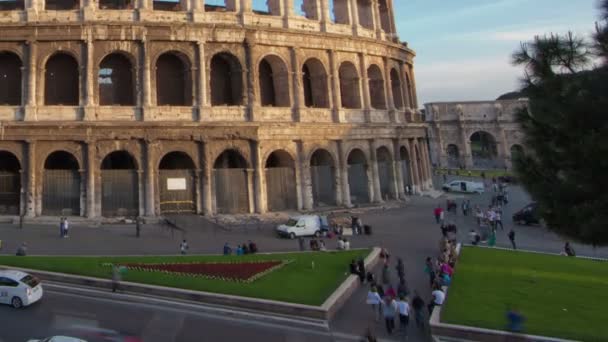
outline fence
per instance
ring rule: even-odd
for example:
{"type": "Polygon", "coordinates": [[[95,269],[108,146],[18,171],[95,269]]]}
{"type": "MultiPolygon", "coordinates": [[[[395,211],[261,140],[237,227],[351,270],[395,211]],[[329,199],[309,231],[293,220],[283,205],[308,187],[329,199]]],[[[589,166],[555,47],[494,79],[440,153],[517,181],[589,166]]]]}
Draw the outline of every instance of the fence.
{"type": "Polygon", "coordinates": [[[76,170],[45,170],[43,184],[43,201],[42,210],[43,214],[56,216],[61,215],[69,216],[74,215],[80,215],[80,194],[81,180],[80,173],[76,170]]]}
{"type": "Polygon", "coordinates": [[[276,168],[270,168],[266,169],[267,197],[268,207],[270,211],[280,211],[292,209],[297,209],[296,187],[295,176],[295,170],[290,167],[278,167],[276,168]]]}

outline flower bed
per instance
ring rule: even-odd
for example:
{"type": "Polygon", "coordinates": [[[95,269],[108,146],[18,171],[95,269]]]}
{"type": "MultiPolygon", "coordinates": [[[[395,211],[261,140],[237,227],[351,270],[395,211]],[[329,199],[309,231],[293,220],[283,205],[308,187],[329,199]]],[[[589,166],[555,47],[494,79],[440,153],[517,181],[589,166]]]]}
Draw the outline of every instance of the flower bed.
{"type": "MultiPolygon", "coordinates": [[[[264,260],[262,261],[240,262],[205,262],[177,263],[124,263],[116,264],[117,266],[136,271],[159,272],[183,276],[200,277],[228,281],[233,281],[250,283],[259,278],[291,262],[290,260],[264,260]]],[[[104,266],[109,266],[113,264],[105,263],[104,266]]]]}

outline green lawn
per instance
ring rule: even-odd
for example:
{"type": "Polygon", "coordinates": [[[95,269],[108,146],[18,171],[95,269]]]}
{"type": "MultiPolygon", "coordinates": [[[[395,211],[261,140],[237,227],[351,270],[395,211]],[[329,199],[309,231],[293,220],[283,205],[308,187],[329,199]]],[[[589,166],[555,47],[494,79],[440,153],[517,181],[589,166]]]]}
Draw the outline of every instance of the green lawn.
{"type": "Polygon", "coordinates": [[[242,256],[174,256],[152,257],[43,257],[29,256],[25,257],[7,256],[0,256],[0,264],[18,267],[111,279],[111,267],[101,265],[105,263],[136,262],[151,263],[190,262],[271,260],[291,260],[294,261],[250,283],[242,283],[196,277],[178,276],[161,273],[129,270],[123,277],[124,281],[158,285],[187,289],[267,299],[312,305],[321,305],[348,275],[348,266],[351,260],[369,255],[369,250],[353,250],[342,252],[295,253],[281,254],[262,254],[242,256]],[[315,267],[311,268],[313,260],[315,267]]]}
{"type": "Polygon", "coordinates": [[[608,324],[606,323],[608,298],[608,262],[603,262],[548,255],[468,247],[463,250],[459,261],[453,283],[448,292],[448,299],[442,315],[442,322],[494,329],[504,329],[506,325],[505,313],[510,305],[518,309],[526,317],[525,333],[586,341],[608,341],[608,324]]]}

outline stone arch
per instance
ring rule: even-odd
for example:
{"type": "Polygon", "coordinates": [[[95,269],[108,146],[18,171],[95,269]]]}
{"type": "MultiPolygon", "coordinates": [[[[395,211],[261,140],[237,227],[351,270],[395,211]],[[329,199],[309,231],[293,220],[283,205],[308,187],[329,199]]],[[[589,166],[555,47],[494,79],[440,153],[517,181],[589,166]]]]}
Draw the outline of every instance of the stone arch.
{"type": "Polygon", "coordinates": [[[342,107],[348,109],[361,109],[361,96],[359,80],[359,76],[355,65],[350,62],[343,62],[339,68],[339,78],[342,107]]]}
{"type": "Polygon", "coordinates": [[[78,9],[80,6],[80,1],[78,0],[45,0],[45,9],[48,10],[71,10],[78,9]]]}
{"type": "Polygon", "coordinates": [[[460,152],[458,146],[455,144],[448,144],[446,148],[447,164],[448,168],[459,168],[460,166],[460,152]]]}
{"type": "Polygon", "coordinates": [[[328,79],[326,70],[322,62],[316,58],[308,58],[302,66],[302,82],[304,97],[304,102],[306,107],[323,108],[329,108],[330,104],[329,102],[328,79]]]}
{"type": "Polygon", "coordinates": [[[391,86],[393,97],[393,103],[395,108],[400,109],[404,108],[403,91],[400,76],[399,78],[399,73],[395,68],[391,68],[390,75],[391,86]]]}
{"type": "Polygon", "coordinates": [[[412,190],[413,180],[413,176],[411,170],[411,160],[409,151],[406,146],[401,146],[399,150],[400,165],[402,172],[404,191],[407,195],[412,190]]]}
{"type": "Polygon", "coordinates": [[[359,24],[363,27],[369,29],[374,29],[374,23],[372,5],[372,0],[357,0],[356,2],[359,20],[359,24]]]}
{"type": "Polygon", "coordinates": [[[377,65],[373,64],[368,67],[367,71],[367,75],[369,84],[369,89],[371,104],[372,108],[377,109],[386,109],[386,95],[385,90],[384,81],[381,69],[377,65]]]}
{"type": "Polygon", "coordinates": [[[167,153],[159,159],[158,168],[159,175],[158,179],[158,183],[160,203],[160,210],[161,214],[167,214],[196,213],[197,204],[196,201],[196,166],[194,160],[188,153],[181,151],[172,151],[167,153]]]}
{"type": "Polygon", "coordinates": [[[481,168],[493,168],[497,167],[497,159],[498,155],[497,148],[497,143],[495,137],[491,134],[485,131],[476,131],[470,136],[469,141],[471,145],[471,153],[474,167],[481,168]]]}
{"type": "Polygon", "coordinates": [[[77,59],[70,54],[64,52],[60,52],[53,55],[46,61],[45,68],[45,92],[44,101],[45,105],[64,105],[75,106],[79,105],[80,93],[80,85],[79,81],[80,73],[77,59]]]}
{"type": "Polygon", "coordinates": [[[45,158],[44,165],[43,190],[42,203],[42,214],[56,216],[60,215],[65,216],[80,215],[81,178],[79,161],[72,153],[62,150],[57,150],[52,152],[45,158]]]}
{"type": "Polygon", "coordinates": [[[191,62],[186,54],[176,51],[170,51],[160,54],[155,62],[156,76],[156,97],[158,106],[192,106],[192,77],[191,62]]]}
{"type": "Polygon", "coordinates": [[[115,52],[105,56],[99,64],[98,79],[99,104],[103,106],[105,105],[110,106],[114,105],[123,106],[131,106],[135,105],[134,68],[131,59],[119,52],[115,52]]]}
{"type": "Polygon", "coordinates": [[[381,146],[376,149],[376,160],[378,167],[378,174],[380,186],[380,194],[383,199],[396,198],[393,187],[395,177],[393,170],[393,158],[389,148],[385,146],[381,146]]]}
{"type": "Polygon", "coordinates": [[[2,51],[0,54],[0,105],[6,105],[17,106],[21,105],[22,99],[22,73],[21,69],[23,65],[20,57],[16,54],[12,52],[2,51]]]}
{"type": "Polygon", "coordinates": [[[101,176],[102,192],[101,211],[103,216],[108,217],[134,217],[139,215],[139,176],[137,159],[129,152],[125,150],[116,150],[107,154],[101,161],[101,176]]]}
{"type": "Polygon", "coordinates": [[[8,151],[0,150],[0,215],[19,215],[21,206],[21,163],[16,155],[8,151]]]}
{"type": "Polygon", "coordinates": [[[325,149],[319,148],[314,151],[311,155],[310,160],[311,179],[313,199],[313,205],[316,207],[336,205],[336,164],[332,154],[325,149]]]}
{"type": "Polygon", "coordinates": [[[247,169],[248,165],[247,161],[239,151],[235,149],[226,149],[216,158],[213,165],[214,183],[213,182],[215,196],[216,212],[225,214],[244,213],[248,213],[250,208],[249,201],[249,186],[252,181],[249,173],[247,169]]]}
{"type": "Polygon", "coordinates": [[[280,149],[271,152],[265,162],[266,180],[266,186],[268,207],[270,211],[275,211],[292,210],[297,209],[297,197],[295,167],[295,161],[291,154],[285,150],[280,149]]]}
{"type": "Polygon", "coordinates": [[[221,52],[216,54],[211,58],[210,67],[210,82],[209,86],[211,91],[211,105],[214,106],[226,105],[231,106],[243,105],[243,90],[242,67],[237,57],[228,52],[221,52]]]}
{"type": "Polygon", "coordinates": [[[350,197],[351,203],[356,204],[369,203],[371,199],[369,188],[369,176],[368,178],[369,166],[368,159],[362,149],[358,148],[353,148],[348,154],[347,159],[348,177],[350,197]]]}
{"type": "Polygon", "coordinates": [[[290,105],[289,73],[287,67],[287,65],[282,58],[276,55],[265,55],[260,61],[258,65],[258,77],[260,93],[260,106],[283,107],[289,107],[290,105]]]}

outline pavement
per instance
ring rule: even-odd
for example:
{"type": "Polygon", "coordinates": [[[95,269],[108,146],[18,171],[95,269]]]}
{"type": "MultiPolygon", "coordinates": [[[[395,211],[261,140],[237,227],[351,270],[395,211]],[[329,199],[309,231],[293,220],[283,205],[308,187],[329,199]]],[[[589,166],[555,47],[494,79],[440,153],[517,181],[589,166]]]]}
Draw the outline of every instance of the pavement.
{"type": "MultiPolygon", "coordinates": [[[[183,231],[164,225],[145,225],[140,238],[135,237],[135,227],[131,225],[102,225],[96,228],[73,226],[70,230],[70,237],[65,239],[59,237],[58,227],[28,225],[21,230],[13,225],[0,225],[0,239],[4,241],[0,254],[13,254],[22,241],[27,241],[30,254],[57,255],[124,255],[160,255],[179,254],[179,242],[184,238],[188,240],[191,254],[219,254],[225,242],[235,245],[252,240],[258,244],[261,252],[293,251],[297,249],[297,241],[276,238],[272,225],[256,224],[241,226],[229,231],[208,225],[185,227],[183,231]]],[[[410,292],[417,290],[426,301],[430,298],[428,278],[424,272],[424,261],[427,256],[436,256],[441,232],[433,216],[433,208],[439,204],[445,207],[446,198],[455,199],[459,205],[463,199],[470,199],[472,206],[479,205],[486,208],[492,195],[491,190],[481,195],[449,194],[441,198],[413,197],[406,207],[400,208],[369,210],[359,214],[364,223],[373,226],[372,236],[354,236],[349,239],[352,247],[365,247],[378,246],[387,248],[391,252],[393,261],[402,257],[406,267],[406,278],[410,292]]],[[[522,208],[532,200],[519,186],[510,186],[510,202],[504,209],[503,219],[506,229],[497,233],[497,246],[511,248],[506,234],[512,227],[516,233],[518,248],[559,254],[563,247],[565,240],[541,226],[516,226],[511,221],[512,213],[522,208]]],[[[340,341],[337,335],[360,336],[369,328],[380,338],[390,340],[401,340],[404,336],[387,336],[382,322],[373,322],[373,311],[364,303],[368,287],[362,286],[349,300],[330,323],[331,341],[340,341]]],[[[121,331],[141,333],[144,328],[139,321],[114,319],[110,307],[116,306],[115,310],[122,312],[118,303],[106,304],[102,306],[88,306],[84,316],[109,317],[107,321],[102,320],[102,326],[121,331]]],[[[281,341],[307,341],[307,334],[284,335],[281,328],[274,328],[277,332],[266,335],[267,331],[259,327],[260,340],[256,337],[258,327],[252,330],[256,340],[281,341]]],[[[450,214],[445,218],[458,226],[460,240],[467,242],[469,229],[475,226],[474,216],[464,217],[459,211],[457,215],[450,214]]],[[[248,334],[240,335],[229,326],[211,324],[219,340],[230,341],[247,338],[248,334]]],[[[608,248],[595,248],[574,243],[574,247],[579,255],[608,258],[608,248]]],[[[431,341],[427,330],[420,331],[410,324],[408,331],[409,341],[431,341]]],[[[56,307],[69,306],[71,300],[60,295],[51,299],[56,307]]],[[[186,330],[184,337],[178,334],[175,338],[164,341],[189,341],[187,335],[190,328],[189,323],[179,327],[186,330]]],[[[329,249],[334,248],[334,241],[325,241],[329,249]]],[[[443,181],[439,178],[435,180],[438,188],[443,181]]],[[[207,321],[202,319],[200,326],[207,326],[207,321]]],[[[398,281],[393,268],[393,282],[398,281]]],[[[152,309],[147,318],[155,317],[152,309]]],[[[40,306],[46,307],[47,297],[40,306]]],[[[315,334],[314,340],[324,340],[315,334]]],[[[192,322],[192,329],[196,329],[197,324],[192,322]]],[[[189,318],[194,322],[199,318],[189,318]]]]}

